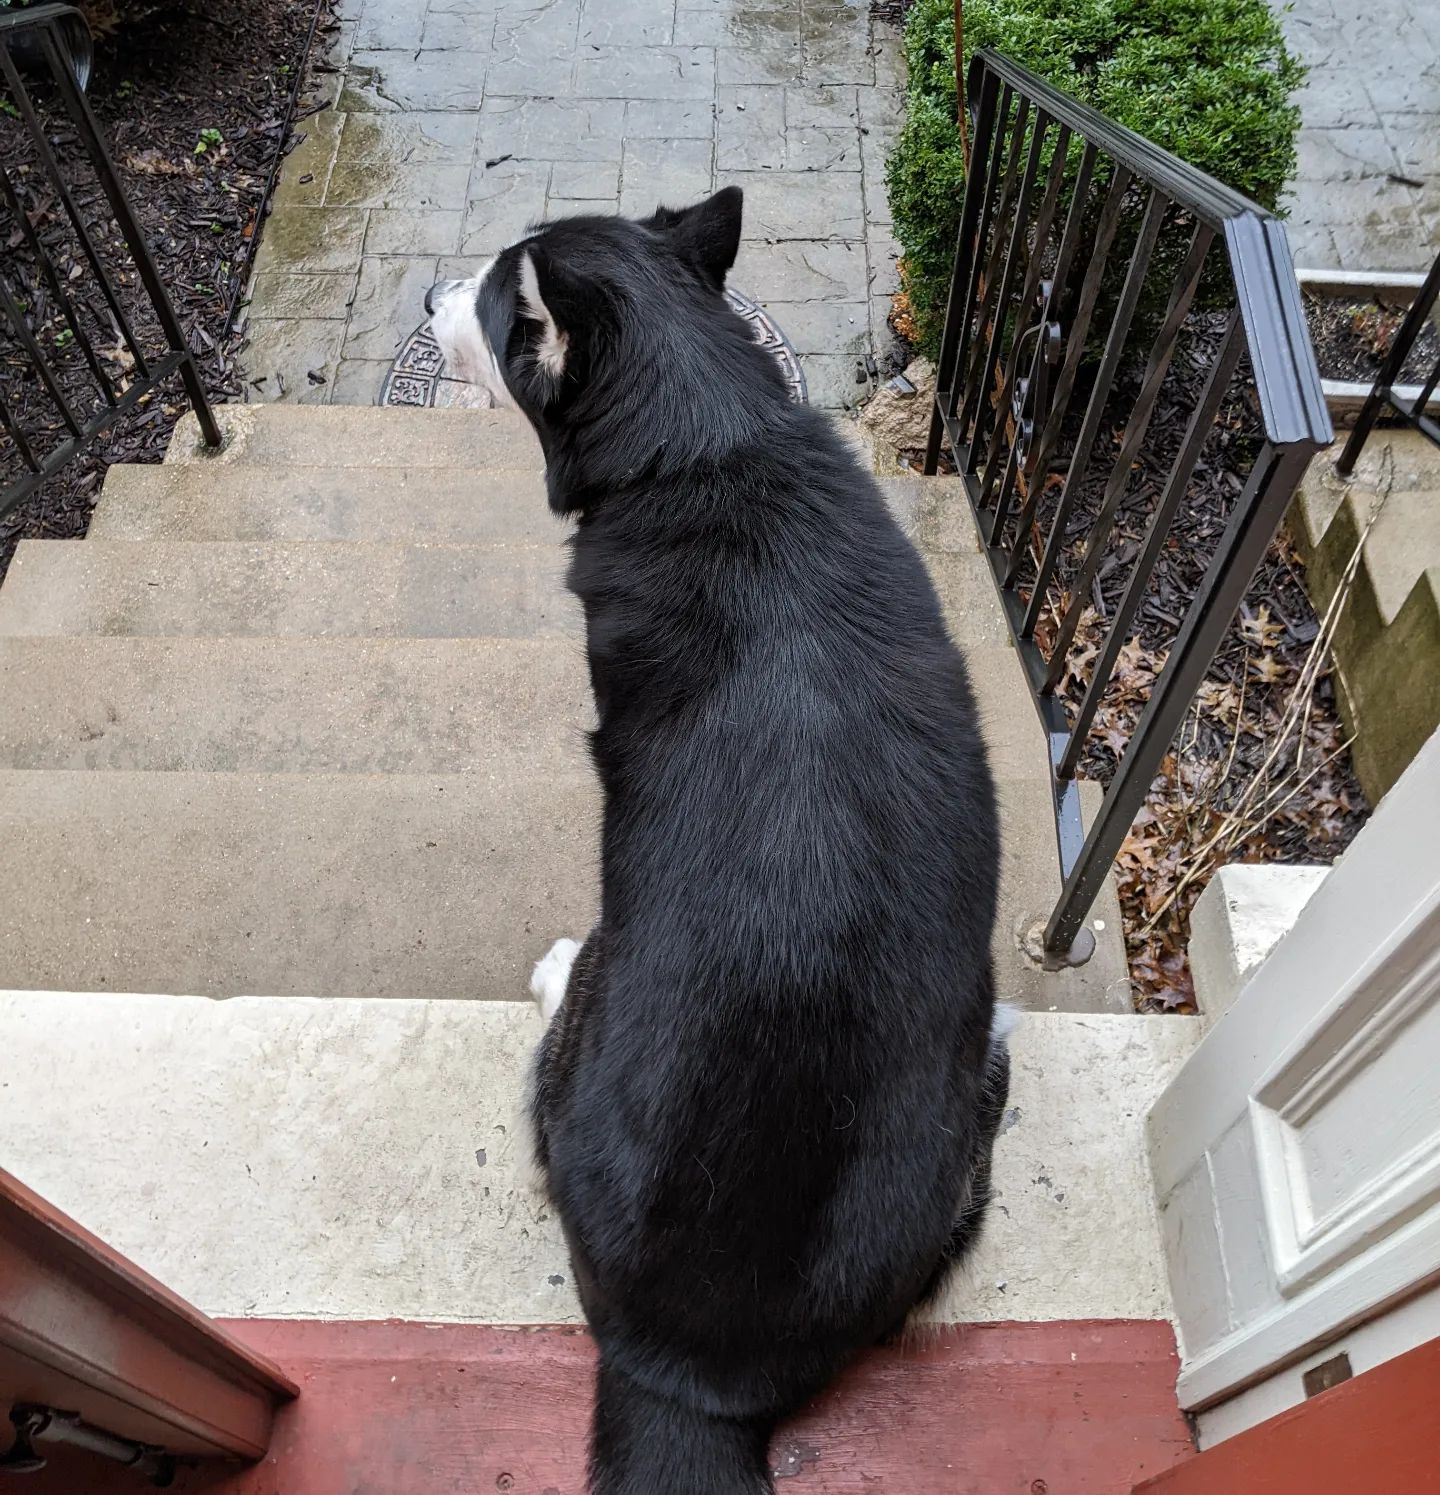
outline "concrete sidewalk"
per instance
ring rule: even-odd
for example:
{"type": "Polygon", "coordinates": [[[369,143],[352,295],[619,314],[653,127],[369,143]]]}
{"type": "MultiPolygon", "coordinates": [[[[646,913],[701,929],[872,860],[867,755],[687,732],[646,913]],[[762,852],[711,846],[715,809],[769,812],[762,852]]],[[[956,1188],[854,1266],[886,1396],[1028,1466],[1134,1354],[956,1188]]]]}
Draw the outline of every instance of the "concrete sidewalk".
{"type": "Polygon", "coordinates": [[[685,203],[732,182],[746,190],[746,240],[731,282],[766,306],[799,352],[814,404],[839,410],[866,392],[856,381],[856,362],[887,347],[886,314],[898,278],[883,177],[884,157],[901,115],[901,59],[899,29],[871,18],[865,0],[432,0],[340,0],[341,33],[313,97],[330,105],[300,123],[304,138],[288,158],[257,262],[246,367],[250,399],[371,404],[401,344],[423,319],[422,292],[438,278],[461,275],[543,217],[573,212],[651,212],[658,202],[685,203]]]}
{"type": "Polygon", "coordinates": [[[1380,0],[1361,8],[1338,0],[1296,0],[1292,6],[1275,5],[1289,46],[1312,70],[1298,98],[1302,112],[1297,178],[1283,201],[1289,209],[1288,233],[1298,267],[1308,269],[1415,271],[1428,268],[1440,246],[1440,7],[1431,0],[1380,0]]]}

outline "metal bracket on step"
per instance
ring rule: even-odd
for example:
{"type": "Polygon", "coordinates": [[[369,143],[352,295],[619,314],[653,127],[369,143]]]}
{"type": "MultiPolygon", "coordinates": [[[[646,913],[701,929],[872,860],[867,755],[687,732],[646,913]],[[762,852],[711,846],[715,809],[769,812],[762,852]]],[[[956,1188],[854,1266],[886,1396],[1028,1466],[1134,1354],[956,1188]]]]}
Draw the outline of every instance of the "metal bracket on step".
{"type": "Polygon", "coordinates": [[[1022,919],[1017,934],[1022,953],[1036,967],[1049,971],[1057,971],[1081,966],[1087,963],[1095,952],[1097,943],[1094,931],[1082,924],[1068,950],[1061,952],[1047,951],[1043,942],[1048,920],[1042,918],[1033,922],[1022,919]]]}
{"type": "Polygon", "coordinates": [[[10,1420],[14,1428],[14,1441],[10,1449],[0,1456],[0,1474],[25,1474],[44,1470],[47,1460],[36,1448],[38,1442],[62,1443],[105,1457],[149,1478],[153,1485],[164,1489],[174,1482],[175,1466],[172,1457],[161,1448],[124,1439],[84,1422],[78,1414],[29,1403],[17,1403],[10,1410],[10,1420]]]}

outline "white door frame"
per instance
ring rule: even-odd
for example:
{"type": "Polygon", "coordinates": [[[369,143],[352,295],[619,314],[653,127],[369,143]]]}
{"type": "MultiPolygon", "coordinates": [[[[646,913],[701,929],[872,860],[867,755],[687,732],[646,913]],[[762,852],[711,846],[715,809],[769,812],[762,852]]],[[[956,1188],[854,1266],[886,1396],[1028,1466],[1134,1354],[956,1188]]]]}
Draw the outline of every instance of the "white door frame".
{"type": "Polygon", "coordinates": [[[1202,1411],[1338,1337],[1345,1330],[1440,1279],[1440,737],[1438,733],[1421,752],[1276,948],[1152,1107],[1149,1119],[1151,1157],[1182,1346],[1181,1406],[1202,1411]]]}

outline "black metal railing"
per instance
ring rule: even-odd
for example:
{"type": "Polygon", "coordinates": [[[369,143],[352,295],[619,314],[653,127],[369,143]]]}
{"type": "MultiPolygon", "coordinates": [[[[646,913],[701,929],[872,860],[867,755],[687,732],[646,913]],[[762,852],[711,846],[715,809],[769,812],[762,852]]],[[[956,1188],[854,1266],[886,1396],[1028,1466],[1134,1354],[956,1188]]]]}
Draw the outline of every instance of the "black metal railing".
{"type": "Polygon", "coordinates": [[[92,58],[89,28],[80,12],[63,4],[0,11],[0,243],[7,250],[0,262],[0,518],[87,448],[99,435],[175,375],[182,380],[208,445],[221,439],[192,354],[84,94],[92,58]]]}
{"type": "Polygon", "coordinates": [[[1386,409],[1440,445],[1440,421],[1426,413],[1440,382],[1440,355],[1414,396],[1403,394],[1399,386],[1403,371],[1410,361],[1420,333],[1433,314],[1440,295],[1440,256],[1437,257],[1398,331],[1396,337],[1336,465],[1342,476],[1351,473],[1375,424],[1386,409]]]}
{"type": "Polygon", "coordinates": [[[1332,435],[1283,227],[1265,210],[998,54],[983,50],[974,58],[966,80],[972,145],[925,468],[934,473],[947,440],[966,490],[1048,741],[1062,886],[1040,937],[1047,957],[1083,961],[1095,945],[1084,923],[1311,457],[1332,435]],[[1193,594],[1174,604],[1174,638],[1128,738],[1118,748],[1099,811],[1086,827],[1076,778],[1099,711],[1191,485],[1235,389],[1249,393],[1257,433],[1249,449],[1224,433],[1226,462],[1245,461],[1228,517],[1193,594]],[[1172,408],[1182,342],[1188,413],[1161,442],[1150,427],[1163,389],[1172,408]],[[1146,515],[1121,543],[1116,520],[1146,515]]]}

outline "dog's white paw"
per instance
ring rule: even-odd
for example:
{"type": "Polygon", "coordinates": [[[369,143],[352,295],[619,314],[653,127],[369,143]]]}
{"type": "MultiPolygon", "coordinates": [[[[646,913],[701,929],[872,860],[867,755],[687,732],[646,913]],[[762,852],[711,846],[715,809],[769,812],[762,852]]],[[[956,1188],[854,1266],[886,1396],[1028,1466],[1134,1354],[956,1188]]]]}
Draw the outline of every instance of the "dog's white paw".
{"type": "Polygon", "coordinates": [[[534,967],[530,981],[530,991],[537,1001],[544,1021],[548,1024],[563,1002],[573,964],[582,947],[580,942],[569,938],[561,938],[556,941],[549,951],[534,967]]]}

